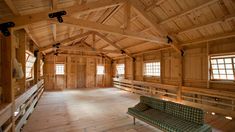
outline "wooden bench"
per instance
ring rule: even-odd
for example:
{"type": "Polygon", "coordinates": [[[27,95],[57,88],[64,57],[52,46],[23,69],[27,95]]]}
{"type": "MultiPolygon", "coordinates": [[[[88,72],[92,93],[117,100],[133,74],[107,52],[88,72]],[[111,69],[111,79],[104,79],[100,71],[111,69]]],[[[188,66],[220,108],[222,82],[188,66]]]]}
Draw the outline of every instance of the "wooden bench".
{"type": "Polygon", "coordinates": [[[175,132],[184,132],[188,131],[193,132],[211,132],[212,130],[211,126],[208,125],[204,123],[204,114],[203,110],[196,108],[176,103],[157,99],[145,96],[141,96],[140,98],[140,102],[132,108],[128,108],[128,114],[134,117],[134,125],[135,123],[135,118],[139,118],[138,119],[143,121],[164,131],[175,132]]]}

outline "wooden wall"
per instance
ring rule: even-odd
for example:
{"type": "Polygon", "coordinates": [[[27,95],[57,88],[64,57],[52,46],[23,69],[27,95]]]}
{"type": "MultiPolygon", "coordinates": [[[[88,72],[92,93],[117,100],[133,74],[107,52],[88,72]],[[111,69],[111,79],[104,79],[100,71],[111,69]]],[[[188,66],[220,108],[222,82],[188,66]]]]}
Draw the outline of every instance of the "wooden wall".
{"type": "Polygon", "coordinates": [[[55,55],[47,55],[45,61],[44,68],[45,88],[48,90],[61,90],[65,89],[84,88],[103,87],[107,87],[111,86],[112,79],[111,75],[111,61],[103,58],[94,56],[94,57],[89,56],[63,55],[53,56],[55,55]],[[55,64],[65,64],[65,75],[55,75],[55,64]],[[103,75],[96,75],[96,66],[99,65],[104,65],[105,67],[105,74],[103,75]]]}
{"type": "MultiPolygon", "coordinates": [[[[235,81],[210,81],[208,77],[209,76],[208,61],[208,57],[211,56],[218,55],[235,54],[235,38],[230,38],[232,39],[228,39],[193,45],[184,46],[185,53],[182,59],[182,69],[181,68],[181,59],[180,55],[176,53],[173,49],[158,51],[140,54],[134,56],[136,60],[134,63],[134,80],[141,81],[152,82],[166,84],[175,85],[179,85],[180,79],[180,70],[182,70],[183,75],[182,74],[183,82],[182,80],[183,86],[193,87],[208,88],[224,90],[235,91],[235,81]],[[161,77],[149,77],[143,76],[143,65],[145,61],[158,60],[161,62],[161,77]]],[[[126,58],[124,59],[117,59],[113,64],[113,73],[115,73],[115,64],[123,62],[125,63],[126,71],[125,79],[130,79],[133,68],[129,66],[131,62],[132,63],[131,59],[126,58]]]]}
{"type": "Polygon", "coordinates": [[[2,95],[1,97],[2,93],[2,40],[0,36],[0,103],[1,105],[2,95]]]}

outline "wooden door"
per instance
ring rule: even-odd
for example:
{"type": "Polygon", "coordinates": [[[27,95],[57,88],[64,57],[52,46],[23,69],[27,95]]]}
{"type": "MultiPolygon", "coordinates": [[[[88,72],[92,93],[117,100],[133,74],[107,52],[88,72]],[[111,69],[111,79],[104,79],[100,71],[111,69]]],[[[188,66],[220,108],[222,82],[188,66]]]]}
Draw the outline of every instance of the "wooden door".
{"type": "Polygon", "coordinates": [[[86,79],[86,65],[84,64],[78,64],[77,67],[77,88],[85,88],[86,87],[85,83],[86,85],[85,81],[86,83],[85,79],[86,81],[85,77],[86,79]]]}

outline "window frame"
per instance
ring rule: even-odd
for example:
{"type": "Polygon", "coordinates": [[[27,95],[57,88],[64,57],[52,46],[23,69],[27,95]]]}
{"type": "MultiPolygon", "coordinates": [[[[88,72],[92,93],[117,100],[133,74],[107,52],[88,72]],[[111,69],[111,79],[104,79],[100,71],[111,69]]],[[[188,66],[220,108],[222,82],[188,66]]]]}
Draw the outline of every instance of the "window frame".
{"type": "Polygon", "coordinates": [[[233,55],[229,54],[231,55],[220,55],[210,56],[209,59],[209,66],[210,64],[209,68],[210,67],[209,71],[210,73],[210,78],[209,76],[210,81],[214,81],[218,82],[220,81],[235,82],[235,57],[234,53],[233,55]],[[233,72],[233,79],[228,79],[228,75],[231,75],[232,75],[232,74],[228,74],[227,71],[228,70],[233,70],[231,71],[233,72]],[[223,69],[225,72],[225,74],[220,74],[220,71],[219,64],[223,64],[224,68],[225,69],[221,68],[222,71],[223,69]],[[216,78],[215,80],[214,76],[214,72],[212,71],[217,70],[218,72],[218,74],[215,74],[219,76],[219,79],[216,78]],[[231,59],[231,63],[227,63],[225,62],[225,59],[228,59],[229,58],[231,59]],[[227,79],[220,79],[220,75],[225,75],[227,79]],[[231,64],[232,68],[231,66],[231,69],[228,68],[228,69],[227,68],[226,64],[228,65],[231,64]],[[223,63],[219,63],[218,61],[219,59],[223,59],[223,63]],[[215,65],[218,67],[215,69],[214,70],[212,65],[215,65]],[[214,63],[212,64],[212,60],[216,60],[216,64],[214,63]]]}
{"type": "Polygon", "coordinates": [[[60,76],[64,76],[65,74],[65,64],[63,63],[56,63],[55,66],[55,75],[60,76]],[[59,73],[58,75],[57,70],[57,65],[63,65],[63,74],[61,74],[59,73]]]}
{"type": "Polygon", "coordinates": [[[40,63],[40,77],[44,76],[43,75],[43,71],[44,67],[43,69],[44,65],[44,62],[41,58],[40,63]]]}
{"type": "Polygon", "coordinates": [[[104,75],[105,73],[105,69],[104,65],[97,65],[96,68],[96,74],[99,75],[104,75]],[[102,67],[102,69],[98,68],[101,67],[102,67]],[[101,71],[102,70],[102,72],[98,72],[101,71]]]}
{"type": "MultiPolygon", "coordinates": [[[[122,75],[120,76],[125,75],[125,64],[123,63],[119,63],[121,64],[116,64],[116,71],[117,75],[122,75]],[[122,69],[123,73],[119,74],[119,70],[117,69],[119,69],[122,64],[123,66],[123,71],[122,69]]],[[[121,68],[122,68],[122,67],[121,66],[121,68]]]]}
{"type": "Polygon", "coordinates": [[[161,74],[161,64],[160,60],[153,60],[149,61],[144,61],[143,66],[143,76],[146,77],[153,77],[160,78],[161,74]],[[146,72],[146,64],[148,63],[152,63],[150,64],[155,63],[157,63],[156,65],[157,67],[156,66],[155,70],[153,69],[154,67],[153,66],[151,67],[153,68],[149,70],[153,73],[151,75],[147,75],[146,72]],[[159,69],[158,69],[158,62],[159,64],[159,69]],[[156,73],[152,72],[152,71],[156,71],[156,73]],[[158,71],[160,72],[157,72],[158,71]],[[157,75],[154,75],[155,74],[157,75]]]}
{"type": "Polygon", "coordinates": [[[25,74],[26,81],[29,81],[34,79],[34,65],[36,61],[37,58],[35,57],[33,53],[27,50],[25,52],[25,74]],[[33,64],[30,71],[31,71],[31,76],[29,77],[26,76],[27,74],[27,63],[30,56],[34,57],[35,61],[34,59],[34,62],[30,62],[33,63],[33,64]],[[27,58],[26,56],[27,54],[27,58]]]}

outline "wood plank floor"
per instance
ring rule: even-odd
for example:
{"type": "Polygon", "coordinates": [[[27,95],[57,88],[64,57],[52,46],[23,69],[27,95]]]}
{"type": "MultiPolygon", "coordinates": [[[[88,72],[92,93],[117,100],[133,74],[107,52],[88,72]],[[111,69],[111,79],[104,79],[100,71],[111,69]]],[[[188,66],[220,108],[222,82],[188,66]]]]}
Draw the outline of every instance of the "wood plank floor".
{"type": "MultiPolygon", "coordinates": [[[[139,95],[134,94],[114,88],[100,88],[98,89],[84,89],[63,91],[45,92],[44,93],[37,106],[24,127],[22,132],[89,132],[159,132],[161,131],[147,124],[137,120],[136,124],[134,127],[132,118],[126,114],[128,107],[133,106],[139,101],[139,95]]],[[[213,116],[207,113],[206,121],[214,127],[213,131],[217,132],[222,131],[235,131],[235,121],[231,121],[217,115],[213,116]]]]}

